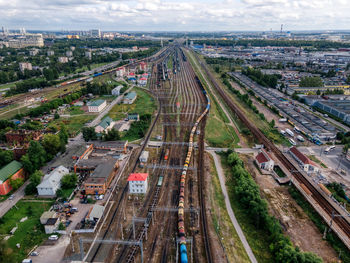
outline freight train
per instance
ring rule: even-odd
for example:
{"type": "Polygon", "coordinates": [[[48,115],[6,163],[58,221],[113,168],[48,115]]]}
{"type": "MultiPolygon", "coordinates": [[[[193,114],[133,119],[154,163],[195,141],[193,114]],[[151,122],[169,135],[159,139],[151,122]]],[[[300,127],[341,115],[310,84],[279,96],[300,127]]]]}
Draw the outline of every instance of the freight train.
{"type": "Polygon", "coordinates": [[[181,176],[180,183],[180,188],[178,208],[178,233],[180,241],[180,255],[181,263],[187,263],[188,261],[187,250],[186,246],[185,223],[184,211],[185,193],[186,176],[189,164],[191,159],[194,146],[194,137],[199,124],[209,111],[211,103],[210,104],[210,99],[200,81],[196,75],[196,80],[200,87],[201,87],[202,91],[206,98],[207,102],[206,108],[200,116],[196,121],[191,131],[189,141],[189,145],[187,154],[181,176]]]}

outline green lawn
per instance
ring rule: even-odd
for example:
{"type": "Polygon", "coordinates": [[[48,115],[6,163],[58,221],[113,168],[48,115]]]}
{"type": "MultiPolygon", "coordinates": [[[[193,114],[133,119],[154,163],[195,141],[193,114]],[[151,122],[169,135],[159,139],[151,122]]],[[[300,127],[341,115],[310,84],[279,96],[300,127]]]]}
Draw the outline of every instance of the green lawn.
{"type": "Polygon", "coordinates": [[[143,90],[138,88],[134,88],[133,91],[137,92],[137,98],[134,103],[130,105],[126,104],[118,104],[116,105],[109,111],[108,116],[112,118],[114,120],[120,120],[126,117],[128,113],[148,114],[153,114],[153,113],[156,109],[157,106],[155,101],[152,96],[147,93],[147,92],[143,90]]]}
{"type": "Polygon", "coordinates": [[[233,128],[228,123],[230,121],[212,95],[207,85],[199,71],[196,65],[193,61],[191,56],[189,56],[191,64],[197,75],[208,92],[211,100],[211,106],[206,125],[205,130],[205,138],[209,146],[216,147],[237,147],[237,143],[239,142],[239,139],[233,128]]]}
{"type": "Polygon", "coordinates": [[[80,108],[82,107],[76,106],[71,106],[69,110],[70,115],[75,115],[82,114],[86,113],[80,108]]]}
{"type": "Polygon", "coordinates": [[[67,127],[69,133],[71,137],[75,135],[80,132],[81,129],[84,125],[86,123],[89,121],[93,120],[96,116],[97,115],[78,115],[80,116],[75,116],[68,118],[61,117],[60,119],[54,121],[55,124],[59,125],[62,123],[63,123],[68,126],[67,127]]]}
{"type": "Polygon", "coordinates": [[[220,154],[223,168],[225,172],[227,182],[226,184],[232,208],[239,223],[255,256],[259,261],[259,263],[270,263],[274,262],[272,255],[269,248],[270,243],[268,239],[269,238],[266,232],[262,230],[258,230],[255,225],[255,222],[247,216],[245,209],[240,206],[240,201],[237,197],[235,193],[234,187],[230,187],[229,184],[235,186],[235,181],[228,183],[231,177],[232,178],[230,169],[227,163],[226,155],[220,154]]]}
{"type": "Polygon", "coordinates": [[[211,157],[211,163],[210,172],[212,180],[210,191],[211,193],[211,198],[210,198],[212,205],[211,213],[215,230],[222,243],[225,248],[225,251],[229,261],[232,262],[250,262],[245,250],[237,233],[233,225],[227,212],[224,197],[222,193],[220,183],[214,163],[211,157]]]}
{"type": "Polygon", "coordinates": [[[5,214],[0,223],[0,229],[1,239],[10,234],[10,232],[13,228],[17,226],[18,228],[13,235],[6,241],[5,241],[11,252],[10,257],[16,262],[20,262],[26,257],[28,253],[35,245],[39,245],[44,240],[48,237],[47,236],[44,231],[44,227],[40,223],[39,219],[43,212],[48,210],[52,204],[47,202],[31,202],[19,201],[15,207],[5,214]],[[20,220],[26,216],[29,218],[25,221],[20,223],[20,220]],[[22,246],[18,249],[16,245],[18,243],[22,246]]]}
{"type": "Polygon", "coordinates": [[[0,85],[0,91],[4,89],[11,88],[11,87],[15,87],[17,85],[13,83],[9,83],[7,84],[0,85]]]}

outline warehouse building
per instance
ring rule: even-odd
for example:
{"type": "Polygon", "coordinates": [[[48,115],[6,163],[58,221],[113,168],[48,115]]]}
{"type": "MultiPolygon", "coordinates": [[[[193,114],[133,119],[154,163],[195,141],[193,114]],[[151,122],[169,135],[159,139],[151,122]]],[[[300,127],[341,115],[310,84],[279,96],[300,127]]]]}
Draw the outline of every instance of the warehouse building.
{"type": "Polygon", "coordinates": [[[118,169],[118,164],[116,160],[114,159],[109,160],[109,161],[99,164],[93,172],[84,183],[84,188],[86,192],[86,194],[96,195],[105,194],[113,179],[118,169]]]}
{"type": "Polygon", "coordinates": [[[12,189],[12,187],[10,184],[10,180],[14,180],[18,178],[24,179],[25,175],[25,173],[21,163],[14,160],[0,169],[0,195],[5,195],[9,193],[12,189]]]}
{"type": "Polygon", "coordinates": [[[315,101],[314,106],[344,121],[345,123],[350,124],[350,101],[348,100],[329,100],[325,101],[315,101]]]}
{"type": "Polygon", "coordinates": [[[314,173],[318,172],[318,168],[314,162],[310,160],[307,156],[302,153],[294,146],[289,149],[289,152],[292,156],[298,163],[302,169],[308,173],[314,173]]]}
{"type": "Polygon", "coordinates": [[[38,195],[41,196],[49,197],[53,197],[56,195],[56,191],[61,187],[61,179],[62,179],[64,175],[69,174],[69,170],[63,166],[61,165],[53,170],[51,173],[45,175],[42,182],[37,186],[38,195]]]}

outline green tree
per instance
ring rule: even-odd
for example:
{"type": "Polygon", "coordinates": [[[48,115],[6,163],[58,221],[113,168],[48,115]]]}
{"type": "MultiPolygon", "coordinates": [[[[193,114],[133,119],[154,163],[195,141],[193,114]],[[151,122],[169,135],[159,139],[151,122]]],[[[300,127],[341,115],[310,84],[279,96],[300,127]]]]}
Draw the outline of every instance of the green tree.
{"type": "Polygon", "coordinates": [[[58,135],[52,134],[46,134],[43,139],[42,144],[44,148],[47,153],[53,156],[57,154],[59,151],[61,147],[61,143],[60,138],[58,135]]]}
{"type": "Polygon", "coordinates": [[[104,140],[107,141],[115,141],[120,140],[120,137],[121,139],[119,132],[115,129],[113,128],[107,132],[103,137],[104,140]]]}
{"type": "Polygon", "coordinates": [[[45,164],[46,160],[46,154],[45,150],[41,144],[39,142],[35,141],[30,141],[29,147],[27,152],[28,158],[28,159],[32,165],[32,171],[37,170],[43,166],[45,164]]]}
{"type": "Polygon", "coordinates": [[[54,115],[54,119],[56,120],[60,118],[60,115],[56,112],[54,115]]]}
{"type": "Polygon", "coordinates": [[[299,85],[301,87],[323,87],[324,85],[322,79],[319,77],[305,77],[301,78],[299,85]]]}
{"type": "Polygon", "coordinates": [[[0,150],[0,167],[1,167],[9,163],[14,159],[13,152],[11,151],[4,150],[0,150]]]}
{"type": "Polygon", "coordinates": [[[69,136],[68,131],[66,126],[62,124],[60,127],[59,137],[60,141],[60,150],[61,152],[65,152],[66,146],[66,145],[68,142],[69,136]]]}
{"type": "Polygon", "coordinates": [[[21,157],[21,162],[25,171],[28,173],[30,173],[34,172],[34,168],[32,163],[30,159],[28,154],[26,154],[21,157]]]}
{"type": "Polygon", "coordinates": [[[275,125],[275,120],[273,119],[269,122],[269,125],[272,129],[275,125]]]}
{"type": "Polygon", "coordinates": [[[76,174],[75,173],[71,173],[71,174],[64,175],[61,180],[61,188],[64,189],[69,189],[75,187],[77,183],[78,178],[76,174]]]}
{"type": "Polygon", "coordinates": [[[83,127],[82,130],[83,137],[86,142],[90,140],[95,140],[97,139],[97,135],[95,131],[94,127],[83,127]]]}
{"type": "Polygon", "coordinates": [[[9,182],[11,186],[13,189],[13,190],[17,190],[23,183],[25,181],[21,178],[16,178],[18,179],[10,179],[10,182],[9,182]]]}

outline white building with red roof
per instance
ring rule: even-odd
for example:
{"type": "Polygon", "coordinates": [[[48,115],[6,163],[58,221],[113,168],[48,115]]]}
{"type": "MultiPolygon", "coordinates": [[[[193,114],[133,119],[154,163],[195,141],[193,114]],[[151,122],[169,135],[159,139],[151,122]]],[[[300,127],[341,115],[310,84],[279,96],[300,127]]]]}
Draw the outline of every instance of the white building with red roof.
{"type": "Polygon", "coordinates": [[[144,194],[147,192],[148,186],[148,173],[131,173],[129,176],[128,180],[129,184],[129,193],[132,194],[144,194]]]}
{"type": "Polygon", "coordinates": [[[263,149],[261,149],[258,154],[255,158],[255,161],[259,168],[264,170],[271,171],[273,170],[274,166],[274,162],[269,154],[263,149]]]}
{"type": "Polygon", "coordinates": [[[308,173],[314,173],[318,172],[318,168],[315,163],[311,160],[305,155],[298,150],[295,146],[294,146],[289,149],[290,154],[293,156],[293,157],[298,163],[302,169],[308,173]]]}
{"type": "Polygon", "coordinates": [[[147,78],[141,77],[143,78],[140,78],[138,82],[140,86],[146,86],[147,82],[147,78]]]}

